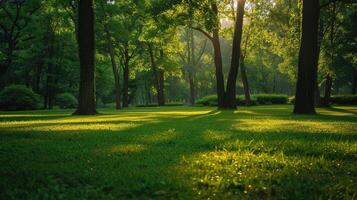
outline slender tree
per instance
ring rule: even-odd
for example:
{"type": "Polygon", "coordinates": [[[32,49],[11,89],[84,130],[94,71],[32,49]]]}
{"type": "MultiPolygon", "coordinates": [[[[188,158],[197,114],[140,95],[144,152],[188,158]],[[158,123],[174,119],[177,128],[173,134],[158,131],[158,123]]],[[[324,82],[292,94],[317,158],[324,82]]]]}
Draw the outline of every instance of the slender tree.
{"type": "Polygon", "coordinates": [[[298,68],[298,79],[296,89],[296,95],[294,111],[295,114],[314,114],[315,112],[314,102],[316,82],[317,76],[318,54],[318,27],[319,17],[320,11],[319,0],[303,0],[303,4],[302,31],[301,43],[299,55],[298,68]]]}
{"type": "Polygon", "coordinates": [[[238,72],[241,54],[241,43],[242,39],[243,23],[244,12],[245,0],[239,0],[238,2],[238,6],[235,23],[235,27],[233,39],[232,56],[231,61],[231,65],[228,77],[227,84],[227,88],[225,98],[225,108],[229,108],[234,109],[236,108],[236,83],[238,72]]]}
{"type": "Polygon", "coordinates": [[[78,100],[78,107],[74,114],[83,115],[91,115],[96,114],[95,91],[95,66],[94,59],[95,61],[94,40],[94,21],[93,0],[80,0],[79,4],[78,31],[78,41],[80,60],[80,84],[78,100]]]}

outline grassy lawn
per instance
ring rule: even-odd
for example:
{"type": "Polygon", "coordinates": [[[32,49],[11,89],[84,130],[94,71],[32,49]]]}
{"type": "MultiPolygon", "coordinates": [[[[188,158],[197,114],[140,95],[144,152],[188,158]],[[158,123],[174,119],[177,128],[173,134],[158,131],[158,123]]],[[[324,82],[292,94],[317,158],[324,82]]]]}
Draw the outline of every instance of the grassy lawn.
{"type": "Polygon", "coordinates": [[[132,108],[122,111],[108,110],[99,110],[102,114],[95,116],[71,116],[71,111],[67,110],[22,112],[0,112],[0,199],[151,199],[235,199],[239,198],[308,199],[357,199],[357,107],[336,107],[329,109],[320,109],[317,116],[296,116],[291,114],[292,106],[259,106],[248,108],[241,108],[237,111],[217,111],[212,108],[186,107],[146,108],[132,108]]]}

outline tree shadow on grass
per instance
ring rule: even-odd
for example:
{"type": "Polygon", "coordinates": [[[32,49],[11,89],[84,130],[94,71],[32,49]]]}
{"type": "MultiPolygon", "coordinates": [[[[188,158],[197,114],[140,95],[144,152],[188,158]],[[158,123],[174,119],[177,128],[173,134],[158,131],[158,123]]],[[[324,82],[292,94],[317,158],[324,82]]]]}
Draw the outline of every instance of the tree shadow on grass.
{"type": "MultiPolygon", "coordinates": [[[[58,191],[66,194],[75,193],[77,197],[82,196],[75,190],[81,190],[84,184],[92,186],[99,195],[127,198],[181,198],[198,197],[192,190],[192,186],[198,184],[184,171],[177,169],[178,166],[191,164],[181,164],[185,158],[198,159],[197,155],[218,151],[235,153],[249,152],[255,155],[267,154],[272,156],[281,152],[288,157],[300,157],[304,159],[325,156],[331,160],[341,160],[350,161],[353,152],[345,152],[343,148],[331,154],[332,147],[318,146],[318,141],[338,143],[354,143],[357,139],[355,134],[349,134],[294,131],[282,127],[277,132],[273,128],[263,132],[254,130],[243,130],[235,129],[232,125],[250,126],[240,121],[245,119],[256,120],[263,120],[259,115],[239,116],[239,114],[228,111],[215,111],[189,116],[171,117],[164,115],[159,115],[152,121],[144,121],[133,124],[137,125],[123,130],[88,130],[68,131],[60,130],[54,131],[18,132],[5,135],[8,140],[11,134],[19,135],[5,145],[1,145],[0,154],[7,156],[3,161],[11,163],[14,168],[13,177],[26,171],[30,179],[25,181],[22,176],[17,177],[20,181],[11,187],[20,188],[31,191],[27,181],[37,182],[38,174],[45,176],[51,175],[58,179],[65,189],[58,191]],[[32,139],[41,138],[49,138],[41,143],[23,143],[22,138],[28,135],[34,135],[32,139]],[[20,165],[27,166],[26,168],[16,168],[20,165]],[[187,185],[187,179],[191,180],[192,184],[187,185]],[[17,158],[9,157],[16,154],[17,158]]],[[[117,120],[109,120],[104,123],[120,125],[130,123],[130,121],[120,120],[120,113],[117,120]]],[[[301,178],[288,171],[284,176],[289,176],[292,182],[300,181],[301,178]]],[[[310,121],[307,117],[289,116],[288,120],[310,121]]],[[[69,123],[52,124],[54,123],[34,125],[35,126],[65,126],[69,123]]],[[[327,123],[333,118],[326,118],[313,116],[313,120],[321,120],[327,123]]],[[[271,119],[287,120],[282,115],[271,119]]],[[[44,190],[53,192],[49,184],[44,190]]],[[[75,125],[87,125],[88,123],[76,122],[75,125]]],[[[231,191],[217,190],[222,193],[228,193],[231,191]]],[[[344,117],[340,121],[348,121],[349,118],[344,117]]],[[[285,187],[280,183],[278,187],[285,187]]],[[[7,180],[12,178],[6,175],[7,180]]],[[[5,165],[0,168],[6,169],[5,165]]],[[[10,186],[6,189],[11,190],[10,186]]]]}

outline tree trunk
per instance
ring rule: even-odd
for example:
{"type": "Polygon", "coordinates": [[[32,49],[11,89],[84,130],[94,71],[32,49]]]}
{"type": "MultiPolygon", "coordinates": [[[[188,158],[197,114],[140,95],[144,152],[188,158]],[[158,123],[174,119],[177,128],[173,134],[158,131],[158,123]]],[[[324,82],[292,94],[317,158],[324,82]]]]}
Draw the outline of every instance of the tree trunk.
{"type": "Polygon", "coordinates": [[[95,61],[94,40],[94,21],[93,0],[80,0],[79,4],[78,31],[78,41],[80,60],[80,84],[78,100],[79,103],[76,112],[73,114],[84,115],[92,115],[97,113],[96,109],[95,96],[95,66],[94,59],[95,61]]]}
{"type": "Polygon", "coordinates": [[[121,109],[121,94],[120,79],[120,75],[118,71],[117,70],[114,72],[115,86],[115,96],[116,108],[117,110],[121,109]]]}
{"type": "Polygon", "coordinates": [[[241,77],[243,85],[244,92],[245,98],[245,104],[246,106],[250,106],[251,104],[250,92],[248,79],[246,74],[246,70],[245,66],[244,57],[241,57],[240,68],[241,73],[241,77]]]}
{"type": "MultiPolygon", "coordinates": [[[[217,26],[215,29],[214,27],[212,41],[214,49],[214,54],[215,70],[216,82],[216,86],[218,101],[218,108],[224,108],[224,101],[225,91],[223,71],[223,67],[221,51],[219,36],[219,31],[217,26]]],[[[216,4],[212,2],[212,9],[215,15],[218,17],[218,9],[216,4]]]]}
{"type": "Polygon", "coordinates": [[[235,25],[234,35],[233,40],[232,55],[230,71],[229,71],[227,83],[227,87],[225,99],[225,108],[236,109],[236,83],[238,72],[241,54],[241,42],[242,38],[243,24],[244,10],[245,0],[239,0],[238,2],[238,6],[235,25]]]}
{"type": "Polygon", "coordinates": [[[121,109],[121,100],[120,83],[120,76],[117,65],[115,59],[115,55],[114,50],[113,43],[109,29],[106,23],[104,26],[104,27],[107,39],[107,45],[110,58],[111,62],[112,69],[115,83],[115,97],[116,109],[121,109]]]}
{"type": "Polygon", "coordinates": [[[123,107],[128,107],[129,103],[129,52],[128,45],[125,45],[124,59],[124,63],[123,78],[124,82],[123,87],[124,85],[123,98],[123,107]]]}
{"type": "MultiPolygon", "coordinates": [[[[164,70],[162,69],[158,69],[159,83],[159,90],[157,91],[158,93],[158,102],[159,106],[164,106],[165,104],[164,86],[164,70]]],[[[163,50],[160,50],[160,56],[162,60],[164,56],[164,54],[163,50]]]]}
{"type": "Polygon", "coordinates": [[[195,105],[195,99],[196,95],[194,82],[195,76],[195,66],[198,62],[197,60],[196,62],[195,47],[195,43],[193,31],[192,29],[189,29],[188,51],[188,63],[189,67],[188,71],[190,92],[190,100],[189,98],[190,105],[195,105]]]}
{"type": "Polygon", "coordinates": [[[318,53],[318,27],[320,6],[319,5],[319,0],[303,0],[303,8],[302,31],[301,44],[300,48],[298,68],[298,77],[296,89],[294,113],[297,114],[315,114],[314,100],[317,77],[318,53]]]}
{"type": "Polygon", "coordinates": [[[194,79],[192,74],[190,72],[189,75],[189,79],[190,95],[190,105],[195,105],[195,97],[196,95],[195,90],[194,79]]]}
{"type": "Polygon", "coordinates": [[[158,105],[161,106],[163,106],[165,103],[164,98],[164,94],[162,89],[161,84],[163,84],[163,73],[159,72],[162,70],[157,69],[157,66],[155,61],[153,49],[152,44],[149,44],[149,52],[151,63],[151,65],[154,77],[154,83],[157,94],[158,105]]]}

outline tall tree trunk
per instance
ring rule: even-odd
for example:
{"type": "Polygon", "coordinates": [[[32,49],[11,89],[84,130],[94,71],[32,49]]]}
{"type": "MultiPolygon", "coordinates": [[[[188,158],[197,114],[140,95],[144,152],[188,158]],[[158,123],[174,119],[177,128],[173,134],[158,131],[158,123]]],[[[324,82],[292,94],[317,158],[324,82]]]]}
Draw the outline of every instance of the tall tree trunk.
{"type": "Polygon", "coordinates": [[[123,107],[128,107],[129,103],[129,62],[130,60],[129,55],[129,51],[127,43],[124,48],[125,48],[124,54],[124,63],[123,78],[124,82],[123,87],[124,85],[123,98],[123,107]]]}
{"type": "MultiPolygon", "coordinates": [[[[216,81],[216,86],[218,101],[218,108],[224,108],[225,91],[223,71],[223,67],[221,50],[219,36],[219,31],[217,26],[213,31],[212,44],[213,42],[214,52],[215,71],[216,81]]],[[[218,15],[218,9],[216,4],[212,2],[212,10],[217,17],[218,15]]]]}
{"type": "Polygon", "coordinates": [[[195,88],[193,75],[189,73],[189,79],[190,95],[190,105],[195,105],[195,95],[196,97],[195,88]]]}
{"type": "Polygon", "coordinates": [[[112,69],[115,83],[115,97],[116,109],[121,109],[121,101],[120,82],[120,75],[119,73],[117,64],[115,60],[115,56],[112,38],[108,27],[106,23],[104,26],[107,40],[107,45],[110,58],[111,62],[112,69]]]}
{"type": "Polygon", "coordinates": [[[152,44],[149,44],[149,52],[151,63],[151,65],[154,77],[154,83],[157,94],[157,98],[158,104],[159,106],[163,106],[165,104],[163,90],[161,90],[161,85],[163,82],[163,77],[160,76],[163,75],[157,67],[154,55],[152,44]]]}
{"type": "Polygon", "coordinates": [[[241,54],[241,44],[242,38],[243,24],[244,10],[245,0],[239,0],[238,2],[238,6],[236,18],[234,34],[233,41],[232,54],[231,65],[230,70],[228,75],[227,86],[225,102],[225,108],[237,109],[236,108],[236,83],[238,72],[241,54]]]}
{"type": "MultiPolygon", "coordinates": [[[[335,28],[336,10],[336,3],[334,2],[332,2],[332,15],[330,31],[330,46],[331,44],[330,57],[331,62],[330,66],[330,70],[332,70],[334,66],[334,38],[335,28]]],[[[329,71],[326,76],[325,85],[325,91],[323,103],[323,106],[328,107],[330,106],[330,101],[332,86],[333,82],[332,75],[329,71]]]]}
{"type": "Polygon", "coordinates": [[[243,85],[244,92],[245,98],[245,104],[246,106],[250,106],[251,104],[250,92],[248,78],[247,79],[245,64],[244,59],[245,59],[243,55],[241,58],[240,66],[241,76],[241,77],[243,85]]]}
{"type": "Polygon", "coordinates": [[[114,75],[115,85],[115,96],[116,108],[117,110],[121,109],[121,93],[120,78],[120,74],[117,68],[114,73],[114,71],[113,70],[114,75]]]}
{"type": "Polygon", "coordinates": [[[80,84],[78,100],[79,103],[76,112],[73,114],[84,115],[92,115],[97,113],[96,109],[95,96],[95,66],[94,59],[95,61],[94,40],[94,21],[93,0],[80,0],[79,4],[78,31],[78,41],[80,60],[80,84]]]}
{"type": "Polygon", "coordinates": [[[354,66],[352,74],[352,80],[353,78],[352,83],[352,93],[353,95],[356,94],[357,88],[357,70],[354,66]]]}
{"type": "MultiPolygon", "coordinates": [[[[158,93],[158,102],[159,106],[163,106],[165,105],[165,101],[164,86],[164,70],[162,69],[158,69],[159,88],[158,93]]],[[[160,56],[162,60],[164,56],[164,53],[162,49],[160,51],[160,56]]]]}
{"type": "Polygon", "coordinates": [[[189,98],[190,105],[195,105],[195,99],[196,95],[194,82],[195,76],[195,66],[197,63],[195,53],[195,43],[193,31],[192,29],[189,29],[188,51],[189,52],[188,59],[189,68],[188,70],[190,93],[190,100],[189,98]]]}
{"type": "Polygon", "coordinates": [[[320,11],[319,0],[303,0],[303,8],[302,31],[301,44],[300,48],[298,68],[298,77],[296,89],[294,112],[296,114],[315,114],[314,100],[317,77],[318,53],[318,27],[319,17],[320,11]]]}

